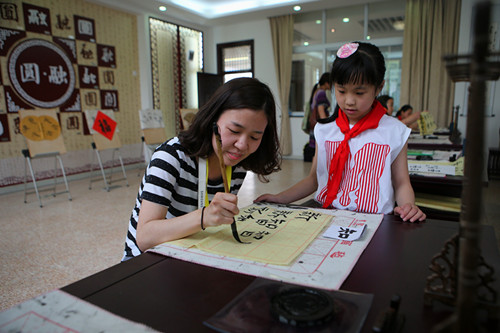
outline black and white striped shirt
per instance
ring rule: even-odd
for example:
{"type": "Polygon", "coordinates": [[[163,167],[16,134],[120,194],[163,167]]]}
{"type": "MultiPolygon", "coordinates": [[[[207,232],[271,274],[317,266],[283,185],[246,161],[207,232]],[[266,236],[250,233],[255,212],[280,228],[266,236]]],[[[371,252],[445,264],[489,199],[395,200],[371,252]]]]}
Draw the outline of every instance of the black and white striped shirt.
{"type": "MultiPolygon", "coordinates": [[[[131,215],[125,243],[125,249],[122,261],[141,254],[136,241],[136,234],[137,224],[141,203],[143,199],[168,207],[166,219],[183,215],[198,209],[198,158],[187,156],[185,149],[180,143],[176,136],[157,147],[146,170],[139,189],[134,208],[131,215]]],[[[231,192],[236,195],[242,184],[247,172],[242,167],[233,167],[231,182],[231,192]]],[[[225,192],[222,179],[215,181],[209,180],[207,186],[208,198],[211,202],[216,192],[225,192]]]]}

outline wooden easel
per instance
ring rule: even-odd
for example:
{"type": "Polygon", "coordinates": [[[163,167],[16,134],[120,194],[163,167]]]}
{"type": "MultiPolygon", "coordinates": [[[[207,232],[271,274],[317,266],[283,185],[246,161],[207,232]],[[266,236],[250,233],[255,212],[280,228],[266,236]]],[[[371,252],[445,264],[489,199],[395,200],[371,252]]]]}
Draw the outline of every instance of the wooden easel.
{"type": "MultiPolygon", "coordinates": [[[[115,132],[111,140],[96,131],[92,131],[93,139],[92,146],[98,161],[105,188],[109,192],[112,181],[112,177],[115,159],[115,154],[117,154],[121,167],[123,175],[123,178],[117,180],[125,180],[127,188],[129,186],[125,170],[122,157],[120,153],[120,149],[122,145],[118,133],[115,132]],[[112,150],[112,164],[108,178],[105,172],[100,153],[106,150],[112,150]]],[[[93,123],[97,111],[91,110],[86,110],[85,112],[89,128],[93,128],[89,123],[93,123]]],[[[89,189],[92,189],[92,182],[99,179],[93,179],[93,169],[94,157],[90,165],[89,180],[89,189]]],[[[112,116],[112,113],[108,114],[112,116]]]]}
{"type": "Polygon", "coordinates": [[[56,196],[57,194],[68,193],[68,200],[72,200],[67,180],[63,163],[60,155],[66,153],[66,149],[62,138],[60,125],[57,119],[57,112],[54,110],[19,110],[21,132],[25,138],[28,149],[23,149],[22,153],[25,159],[24,194],[24,202],[27,203],[27,196],[29,193],[27,189],[27,169],[29,168],[32,179],[34,191],[30,193],[36,193],[40,207],[43,207],[40,194],[33,167],[32,160],[35,159],[54,157],[55,164],[54,167],[54,182],[51,196],[56,196]],[[62,175],[66,190],[61,192],[56,192],[57,178],[57,161],[62,171],[62,175]]]}
{"type": "MultiPolygon", "coordinates": [[[[153,152],[156,147],[167,140],[166,136],[162,112],[161,110],[153,109],[144,109],[139,111],[140,122],[142,133],[143,133],[142,140],[141,151],[140,156],[143,157],[146,165],[148,164],[151,158],[153,152]]],[[[139,171],[139,175],[142,173],[139,171]]]]}

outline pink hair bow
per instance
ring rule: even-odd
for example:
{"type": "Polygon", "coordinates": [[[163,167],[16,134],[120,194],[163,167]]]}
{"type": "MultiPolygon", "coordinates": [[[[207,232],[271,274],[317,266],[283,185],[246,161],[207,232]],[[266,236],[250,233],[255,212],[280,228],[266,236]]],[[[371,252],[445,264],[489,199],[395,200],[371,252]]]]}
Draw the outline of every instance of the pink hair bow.
{"type": "Polygon", "coordinates": [[[355,53],[358,48],[359,44],[357,43],[347,43],[342,46],[342,48],[341,46],[337,52],[337,56],[340,58],[346,58],[350,56],[354,53],[355,53]]]}

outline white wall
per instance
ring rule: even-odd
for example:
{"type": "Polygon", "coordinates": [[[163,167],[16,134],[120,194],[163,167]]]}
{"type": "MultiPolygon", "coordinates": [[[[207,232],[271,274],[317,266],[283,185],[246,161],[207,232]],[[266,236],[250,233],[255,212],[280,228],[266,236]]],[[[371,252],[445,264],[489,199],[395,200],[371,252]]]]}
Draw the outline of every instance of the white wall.
{"type": "Polygon", "coordinates": [[[219,26],[212,28],[212,37],[214,39],[210,41],[211,45],[207,45],[205,55],[206,72],[216,73],[217,69],[216,44],[234,42],[253,39],[254,43],[254,76],[262,82],[267,84],[273,93],[276,100],[278,113],[280,113],[281,107],[278,90],[274,60],[270,24],[267,18],[262,20],[219,26]]]}

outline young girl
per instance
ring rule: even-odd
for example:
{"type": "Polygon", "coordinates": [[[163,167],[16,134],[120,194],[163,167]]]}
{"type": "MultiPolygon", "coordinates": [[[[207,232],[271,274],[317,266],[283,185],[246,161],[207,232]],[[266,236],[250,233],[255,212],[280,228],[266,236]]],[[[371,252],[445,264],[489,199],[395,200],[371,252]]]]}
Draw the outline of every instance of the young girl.
{"type": "Polygon", "coordinates": [[[259,175],[260,180],[267,181],[265,176],[280,169],[281,158],[276,126],[275,103],[272,93],[267,86],[256,79],[248,78],[241,78],[229,81],[218,89],[212,97],[199,111],[189,129],[164,143],[156,149],[145,172],[130,220],[125,246],[124,260],[129,259],[158,244],[188,236],[209,227],[232,223],[234,215],[238,214],[237,195],[248,169],[259,175]],[[222,174],[219,162],[220,157],[226,167],[225,176],[230,182],[230,193],[225,193],[222,174]],[[218,144],[214,128],[220,136],[222,154],[219,154],[218,144]]]}
{"type": "Polygon", "coordinates": [[[387,111],[388,116],[392,116],[392,115],[394,111],[394,98],[388,95],[381,95],[377,97],[377,99],[387,111]]]}
{"type": "Polygon", "coordinates": [[[265,194],[254,200],[282,203],[290,203],[303,198],[316,191],[315,200],[324,208],[346,209],[360,212],[389,214],[393,212],[400,215],[404,221],[422,221],[427,216],[415,205],[414,193],[410,183],[407,164],[407,140],[411,130],[395,118],[386,115],[386,109],[375,99],[384,86],[385,64],[383,56],[377,47],[368,43],[356,42],[343,45],[339,50],[332,67],[331,78],[334,85],[336,100],[340,108],[337,118],[317,123],[315,129],[316,151],[309,176],[290,188],[276,195],[265,194]]]}
{"type": "Polygon", "coordinates": [[[401,107],[396,114],[395,117],[401,121],[407,126],[412,129],[418,129],[418,119],[420,118],[421,112],[413,112],[413,109],[411,105],[406,104],[401,107]]]}

